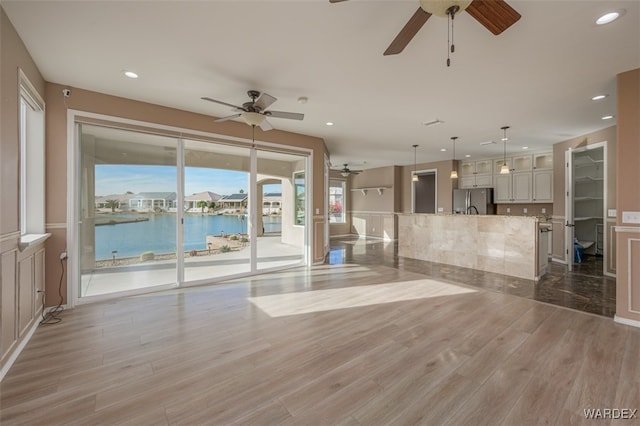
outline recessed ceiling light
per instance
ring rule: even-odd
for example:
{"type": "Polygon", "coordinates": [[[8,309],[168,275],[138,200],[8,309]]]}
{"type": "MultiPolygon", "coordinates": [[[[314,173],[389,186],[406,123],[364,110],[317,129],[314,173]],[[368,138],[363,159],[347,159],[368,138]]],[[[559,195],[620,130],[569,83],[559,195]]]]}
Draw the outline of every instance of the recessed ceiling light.
{"type": "Polygon", "coordinates": [[[440,151],[442,152],[446,152],[446,148],[441,148],[440,151]]]}
{"type": "Polygon", "coordinates": [[[614,116],[612,115],[606,115],[601,117],[603,121],[604,120],[608,120],[614,118],[614,116]]]}
{"type": "Polygon", "coordinates": [[[599,25],[604,25],[612,22],[616,20],[620,17],[625,13],[625,10],[619,10],[617,11],[609,12],[601,16],[596,20],[596,24],[599,25]]]}
{"type": "Polygon", "coordinates": [[[126,77],[133,79],[137,79],[139,77],[138,74],[132,71],[125,71],[123,72],[126,77]]]}
{"type": "Polygon", "coordinates": [[[308,98],[303,96],[301,97],[299,97],[297,101],[298,101],[298,103],[302,104],[306,104],[308,102],[308,98]]]}
{"type": "Polygon", "coordinates": [[[592,97],[591,99],[592,101],[596,101],[604,99],[609,95],[605,94],[600,94],[602,95],[597,95],[592,97]]]}
{"type": "Polygon", "coordinates": [[[465,156],[466,158],[470,158],[472,156],[470,154],[466,154],[465,156]]]}
{"type": "Polygon", "coordinates": [[[326,125],[328,126],[332,126],[335,124],[332,122],[326,122],[326,125]]]}
{"type": "Polygon", "coordinates": [[[526,146],[523,146],[522,149],[524,150],[526,150],[530,147],[526,146]]]}

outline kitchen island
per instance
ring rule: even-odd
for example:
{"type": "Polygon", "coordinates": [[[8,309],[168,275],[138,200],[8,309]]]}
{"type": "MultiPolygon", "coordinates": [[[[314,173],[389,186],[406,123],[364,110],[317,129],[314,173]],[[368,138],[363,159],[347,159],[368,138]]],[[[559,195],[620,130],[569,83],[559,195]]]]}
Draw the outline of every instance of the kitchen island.
{"type": "Polygon", "coordinates": [[[398,255],[405,257],[452,265],[533,280],[537,280],[547,271],[539,265],[539,218],[530,216],[469,215],[406,214],[398,214],[398,255]]]}

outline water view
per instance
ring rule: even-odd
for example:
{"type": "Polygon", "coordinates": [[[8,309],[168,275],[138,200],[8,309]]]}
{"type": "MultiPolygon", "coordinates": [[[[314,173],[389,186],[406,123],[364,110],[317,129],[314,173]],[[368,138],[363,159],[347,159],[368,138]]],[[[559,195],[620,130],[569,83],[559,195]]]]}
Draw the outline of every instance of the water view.
{"type": "MultiPolygon", "coordinates": [[[[127,215],[120,215],[116,214],[99,217],[103,222],[109,223],[110,218],[125,219],[133,220],[142,218],[147,220],[125,223],[108,224],[95,227],[95,236],[96,260],[111,259],[115,250],[117,258],[137,256],[144,252],[151,251],[157,254],[176,252],[176,216],[171,214],[127,215]]],[[[206,235],[234,234],[246,234],[248,225],[245,216],[227,215],[184,215],[184,251],[206,249],[206,235]]],[[[264,230],[267,233],[281,232],[281,216],[263,216],[264,230]]]]}

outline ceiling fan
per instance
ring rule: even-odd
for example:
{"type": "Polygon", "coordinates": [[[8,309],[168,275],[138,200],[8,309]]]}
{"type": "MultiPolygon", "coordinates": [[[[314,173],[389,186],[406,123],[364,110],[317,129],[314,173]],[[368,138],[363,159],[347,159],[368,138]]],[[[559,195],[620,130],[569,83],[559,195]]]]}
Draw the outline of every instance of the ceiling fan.
{"type": "Polygon", "coordinates": [[[349,163],[344,163],[343,166],[344,166],[341,170],[340,168],[340,172],[343,177],[347,177],[352,174],[355,175],[356,175],[362,172],[362,170],[353,170],[349,169],[348,164],[349,163]]]}
{"type": "MultiPolygon", "coordinates": [[[[495,35],[500,34],[520,19],[521,15],[503,0],[419,0],[420,6],[385,51],[384,55],[393,55],[401,53],[417,33],[432,15],[453,19],[455,14],[465,10],[481,24],[495,35]]],[[[332,3],[342,2],[347,0],[328,0],[332,3]]],[[[452,44],[451,51],[454,49],[452,44]]]]}
{"type": "Polygon", "coordinates": [[[249,125],[254,126],[259,126],[263,131],[267,131],[273,129],[271,125],[266,119],[267,117],[282,118],[298,120],[303,120],[305,114],[279,111],[268,111],[267,108],[273,104],[277,99],[271,95],[254,90],[249,90],[247,93],[251,100],[239,106],[228,103],[207,97],[203,97],[200,99],[231,107],[235,110],[240,112],[232,115],[216,119],[214,122],[221,122],[241,117],[249,125]]]}

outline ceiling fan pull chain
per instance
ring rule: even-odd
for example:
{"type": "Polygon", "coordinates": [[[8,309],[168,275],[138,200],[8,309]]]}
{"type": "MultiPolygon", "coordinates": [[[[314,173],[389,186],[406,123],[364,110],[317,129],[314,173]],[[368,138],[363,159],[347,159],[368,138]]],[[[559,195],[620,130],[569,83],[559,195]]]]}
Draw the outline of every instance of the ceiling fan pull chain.
{"type": "Polygon", "coordinates": [[[451,53],[454,53],[455,51],[454,36],[454,22],[455,12],[452,12],[450,16],[451,16],[451,48],[450,46],[451,53]]]}
{"type": "Polygon", "coordinates": [[[450,19],[451,15],[449,13],[448,15],[448,28],[447,26],[448,32],[448,38],[447,42],[448,44],[447,55],[447,59],[446,64],[447,62],[447,67],[449,67],[451,62],[450,58],[451,44],[451,24],[450,19]]]}

